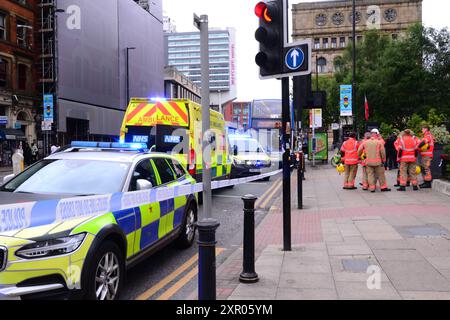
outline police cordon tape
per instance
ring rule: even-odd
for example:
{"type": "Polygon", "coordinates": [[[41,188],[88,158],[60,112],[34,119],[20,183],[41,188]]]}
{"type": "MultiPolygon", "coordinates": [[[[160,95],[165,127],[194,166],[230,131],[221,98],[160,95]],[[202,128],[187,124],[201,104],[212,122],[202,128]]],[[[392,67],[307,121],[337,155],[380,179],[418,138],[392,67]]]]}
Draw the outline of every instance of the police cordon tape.
{"type": "MultiPolygon", "coordinates": [[[[198,193],[203,191],[203,183],[197,183],[195,184],[188,184],[171,187],[164,187],[150,190],[92,196],[69,198],[22,203],[4,205],[0,206],[0,233],[12,235],[21,230],[28,228],[54,224],[76,219],[88,219],[112,212],[117,212],[134,208],[151,203],[164,201],[178,197],[198,193]]],[[[276,175],[283,170],[278,170],[272,172],[248,177],[229,180],[216,181],[212,182],[212,189],[218,189],[258,180],[276,175]]]]}

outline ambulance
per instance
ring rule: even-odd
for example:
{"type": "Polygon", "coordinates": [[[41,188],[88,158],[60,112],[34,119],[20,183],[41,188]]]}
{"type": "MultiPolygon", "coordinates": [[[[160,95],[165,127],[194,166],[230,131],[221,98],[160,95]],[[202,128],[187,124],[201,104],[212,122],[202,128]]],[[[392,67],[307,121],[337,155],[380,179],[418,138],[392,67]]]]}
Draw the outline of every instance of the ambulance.
{"type": "MultiPolygon", "coordinates": [[[[202,178],[202,110],[200,105],[190,100],[182,99],[160,99],[132,98],[130,102],[123,121],[120,134],[120,142],[127,143],[146,143],[151,151],[166,153],[173,155],[181,162],[196,181],[200,182],[202,178]]],[[[211,159],[210,163],[212,180],[221,180],[230,179],[232,163],[224,119],[223,115],[211,109],[210,114],[211,129],[206,138],[208,140],[211,153],[211,159]]]]}

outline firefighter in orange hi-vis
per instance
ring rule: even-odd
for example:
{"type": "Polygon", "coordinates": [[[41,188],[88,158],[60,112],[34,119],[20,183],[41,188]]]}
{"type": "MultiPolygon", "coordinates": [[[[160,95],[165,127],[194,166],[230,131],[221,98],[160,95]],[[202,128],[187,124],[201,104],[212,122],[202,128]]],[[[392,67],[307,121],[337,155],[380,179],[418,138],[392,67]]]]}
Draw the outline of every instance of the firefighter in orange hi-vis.
{"type": "Polygon", "coordinates": [[[418,141],[412,134],[411,130],[406,129],[400,139],[399,147],[400,169],[400,187],[397,191],[406,191],[406,186],[409,179],[415,191],[419,190],[417,184],[418,184],[417,179],[416,169],[417,165],[418,145],[418,141]]]}
{"type": "Polygon", "coordinates": [[[360,146],[358,150],[358,156],[361,157],[365,152],[366,158],[366,168],[368,176],[369,188],[371,192],[375,192],[377,179],[380,181],[381,189],[382,192],[391,191],[387,186],[385,174],[385,170],[383,164],[386,160],[386,154],[385,149],[382,143],[378,138],[378,130],[371,130],[371,138],[360,146]]]}
{"type": "Polygon", "coordinates": [[[433,135],[431,134],[429,126],[425,125],[422,128],[422,132],[424,136],[422,140],[420,141],[419,148],[421,156],[421,162],[422,172],[424,183],[419,186],[422,188],[432,188],[432,176],[430,168],[433,157],[434,149],[434,141],[435,139],[433,135]]]}
{"type": "Polygon", "coordinates": [[[345,170],[344,185],[343,189],[352,190],[358,189],[355,186],[355,181],[357,173],[359,160],[358,155],[358,142],[356,139],[356,134],[350,132],[349,139],[344,142],[341,148],[341,153],[343,156],[343,161],[345,166],[345,170]]]}

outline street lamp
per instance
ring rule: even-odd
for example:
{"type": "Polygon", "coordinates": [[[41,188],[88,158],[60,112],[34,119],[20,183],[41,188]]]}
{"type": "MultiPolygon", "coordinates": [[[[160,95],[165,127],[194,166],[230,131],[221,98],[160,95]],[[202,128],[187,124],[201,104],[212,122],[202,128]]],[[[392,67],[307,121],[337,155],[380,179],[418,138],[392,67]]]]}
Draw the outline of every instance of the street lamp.
{"type": "Polygon", "coordinates": [[[353,41],[352,56],[353,67],[352,74],[352,101],[354,109],[353,122],[354,131],[356,132],[358,137],[359,137],[359,133],[357,121],[358,121],[358,105],[356,99],[356,43],[356,7],[355,0],[353,0],[352,3],[352,43],[353,41]]]}
{"type": "Polygon", "coordinates": [[[126,76],[127,82],[126,86],[127,98],[126,104],[128,105],[128,104],[130,100],[130,92],[129,75],[129,52],[130,50],[134,50],[137,48],[133,47],[127,47],[126,50],[126,76]]]}

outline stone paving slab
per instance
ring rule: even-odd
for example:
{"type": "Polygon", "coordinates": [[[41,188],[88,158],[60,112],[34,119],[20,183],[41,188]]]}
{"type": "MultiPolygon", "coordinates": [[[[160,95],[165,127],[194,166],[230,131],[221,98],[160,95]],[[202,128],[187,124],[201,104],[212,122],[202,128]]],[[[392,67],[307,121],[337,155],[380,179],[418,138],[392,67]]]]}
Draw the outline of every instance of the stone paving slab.
{"type": "MultiPolygon", "coordinates": [[[[447,197],[429,190],[401,193],[396,192],[371,194],[359,190],[348,192],[342,191],[342,178],[335,174],[334,169],[309,170],[304,185],[304,210],[296,210],[296,195],[292,196],[292,252],[282,252],[282,202],[279,198],[256,231],[257,254],[256,271],[262,280],[255,284],[239,284],[235,268],[242,268],[242,257],[233,258],[234,281],[228,280],[221,292],[229,292],[227,297],[231,300],[258,300],[263,299],[304,300],[327,299],[407,299],[416,300],[443,299],[450,300],[450,238],[443,233],[425,236],[433,231],[425,228],[434,227],[450,230],[450,202],[447,197]],[[414,233],[404,233],[407,229],[416,228],[414,233]],[[378,279],[379,289],[371,289],[378,279]]],[[[389,185],[395,184],[396,172],[386,172],[389,185]]],[[[293,174],[292,184],[295,192],[296,178],[293,174]]]]}

